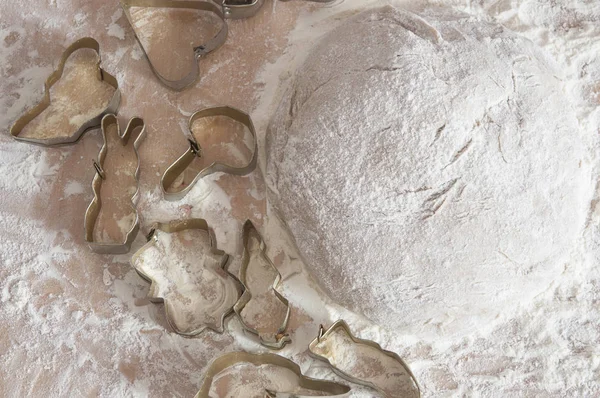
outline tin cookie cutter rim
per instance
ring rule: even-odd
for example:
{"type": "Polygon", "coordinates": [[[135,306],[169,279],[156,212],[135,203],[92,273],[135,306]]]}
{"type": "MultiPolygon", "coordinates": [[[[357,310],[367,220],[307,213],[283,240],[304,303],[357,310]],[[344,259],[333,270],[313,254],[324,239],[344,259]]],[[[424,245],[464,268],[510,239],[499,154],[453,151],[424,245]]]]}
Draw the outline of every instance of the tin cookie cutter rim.
{"type": "Polygon", "coordinates": [[[164,303],[164,309],[167,322],[174,332],[185,337],[193,337],[198,335],[208,329],[220,334],[224,332],[224,326],[225,320],[233,311],[233,303],[228,310],[223,312],[220,317],[218,326],[214,329],[211,325],[205,324],[190,332],[183,331],[176,325],[168,305],[169,299],[160,297],[152,297],[158,283],[151,277],[138,268],[135,264],[137,259],[153,244],[152,240],[156,238],[157,230],[170,234],[190,229],[194,229],[201,230],[207,233],[211,253],[221,257],[221,261],[219,265],[224,271],[226,275],[231,276],[235,283],[238,290],[238,298],[239,296],[239,280],[225,270],[229,261],[229,255],[225,252],[217,248],[216,240],[214,232],[205,219],[199,218],[190,218],[188,219],[173,220],[165,223],[159,222],[154,223],[146,237],[148,242],[131,257],[130,263],[140,277],[150,284],[147,296],[152,303],[164,303]]]}
{"type": "Polygon", "coordinates": [[[163,174],[160,181],[161,189],[166,200],[173,201],[183,198],[193,187],[198,181],[208,175],[218,172],[241,176],[251,173],[257,167],[258,147],[258,143],[254,126],[250,115],[238,109],[228,106],[218,106],[205,108],[194,113],[189,119],[188,128],[190,136],[188,140],[190,146],[188,150],[167,168],[163,174]],[[202,148],[196,140],[192,132],[192,126],[195,121],[202,118],[214,116],[223,116],[234,120],[246,126],[250,132],[254,145],[249,163],[244,166],[236,167],[215,161],[198,172],[191,182],[184,189],[174,192],[169,192],[168,189],[179,176],[187,169],[194,159],[202,157],[202,148]]]}
{"type": "Polygon", "coordinates": [[[353,383],[369,387],[381,393],[381,389],[371,382],[356,378],[346,373],[332,364],[328,358],[322,356],[315,352],[314,347],[319,343],[321,339],[325,338],[336,331],[338,329],[342,329],[350,338],[355,344],[368,346],[373,348],[396,361],[404,368],[414,384],[417,394],[417,398],[422,398],[421,388],[416,378],[408,365],[399,355],[394,352],[383,349],[379,344],[372,340],[362,339],[355,336],[348,325],[342,318],[331,325],[326,331],[323,325],[319,325],[319,331],[317,336],[309,345],[309,355],[314,358],[325,363],[337,374],[341,377],[353,383]]]}
{"type": "Polygon", "coordinates": [[[135,37],[152,71],[162,84],[176,91],[181,91],[195,83],[200,76],[200,68],[198,64],[199,59],[222,46],[226,41],[228,34],[228,27],[221,7],[210,1],[176,0],[121,0],[121,6],[132,29],[135,37]],[[221,28],[213,37],[203,44],[193,48],[194,58],[190,65],[191,67],[190,72],[183,78],[176,80],[170,80],[164,77],[156,68],[150,58],[137,32],[130,10],[132,7],[188,9],[211,12],[221,19],[221,28]]]}
{"type": "Polygon", "coordinates": [[[41,101],[32,108],[27,111],[11,126],[10,133],[13,138],[17,140],[44,146],[55,146],[72,144],[76,142],[89,130],[100,126],[102,118],[107,114],[116,114],[120,104],[121,97],[118,82],[114,76],[110,74],[100,67],[101,62],[100,47],[98,41],[91,37],[84,37],[74,42],[64,50],[60,59],[58,67],[49,75],[44,84],[44,95],[41,101]],[[35,138],[20,137],[19,135],[25,127],[28,124],[45,111],[50,105],[52,101],[50,95],[50,88],[61,79],[67,61],[73,53],[81,49],[90,49],[95,51],[97,55],[97,61],[96,65],[98,76],[98,80],[106,83],[115,88],[115,92],[104,110],[94,117],[83,123],[71,136],[65,137],[57,137],[41,139],[35,138]]]}
{"type": "Polygon", "coordinates": [[[117,117],[113,114],[108,114],[103,117],[101,123],[101,127],[103,139],[103,143],[98,156],[98,160],[94,160],[93,164],[96,172],[92,181],[92,188],[94,196],[86,211],[84,219],[84,223],[85,241],[93,252],[104,254],[124,254],[129,252],[131,245],[138,233],[140,221],[139,213],[136,207],[136,203],[139,196],[139,185],[140,161],[139,148],[145,135],[145,124],[142,118],[136,117],[130,119],[125,129],[122,134],[117,117]],[[106,177],[103,167],[108,150],[107,129],[109,124],[116,125],[117,131],[117,137],[123,146],[127,145],[134,131],[139,128],[141,129],[134,141],[133,147],[137,162],[134,178],[136,182],[136,190],[131,199],[131,206],[135,215],[135,219],[130,229],[128,230],[122,243],[108,243],[96,242],[94,238],[94,231],[102,205],[100,194],[102,184],[106,177]]]}
{"type": "Polygon", "coordinates": [[[291,308],[289,301],[282,295],[278,292],[277,288],[281,280],[281,275],[267,254],[267,247],[262,237],[251,221],[247,220],[243,227],[243,256],[241,266],[239,273],[239,280],[244,289],[242,294],[236,303],[233,308],[238,318],[244,329],[258,337],[261,344],[268,348],[276,350],[282,349],[285,345],[291,342],[290,336],[285,333],[290,318],[291,308]],[[287,307],[287,311],[281,326],[273,334],[274,340],[265,339],[257,330],[246,324],[241,314],[246,305],[252,300],[252,293],[248,287],[247,282],[247,273],[251,258],[251,254],[249,248],[249,241],[252,234],[255,234],[259,244],[258,250],[261,256],[270,266],[276,273],[271,289],[276,297],[281,302],[287,307]]]}
{"type": "Polygon", "coordinates": [[[223,11],[223,15],[228,19],[242,19],[254,16],[258,12],[262,6],[265,0],[214,0],[218,4],[222,6],[223,11]]]}
{"type": "MultiPolygon", "coordinates": [[[[194,398],[208,398],[215,376],[227,369],[241,363],[249,363],[256,366],[267,365],[273,365],[285,368],[291,371],[298,377],[299,383],[299,387],[331,394],[328,396],[337,396],[345,394],[351,391],[350,387],[346,385],[331,381],[312,378],[303,374],[300,366],[291,360],[282,356],[270,353],[255,354],[239,351],[225,354],[213,360],[209,366],[204,376],[200,389],[194,398]]],[[[270,390],[265,391],[268,397],[278,397],[277,392],[270,390]]],[[[302,398],[302,396],[289,394],[289,396],[302,398]]]]}

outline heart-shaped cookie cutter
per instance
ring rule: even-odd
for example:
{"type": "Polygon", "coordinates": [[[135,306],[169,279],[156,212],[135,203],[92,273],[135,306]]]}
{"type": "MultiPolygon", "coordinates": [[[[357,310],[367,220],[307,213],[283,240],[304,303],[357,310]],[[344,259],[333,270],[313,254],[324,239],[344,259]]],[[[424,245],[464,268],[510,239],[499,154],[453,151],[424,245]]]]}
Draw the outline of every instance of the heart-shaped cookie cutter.
{"type": "Polygon", "coordinates": [[[357,338],[351,331],[347,323],[343,320],[337,320],[326,332],[322,324],[320,327],[317,337],[309,344],[309,353],[312,357],[328,364],[334,372],[343,378],[351,382],[372,388],[379,392],[384,398],[421,398],[421,390],[416,378],[406,363],[401,359],[399,355],[393,352],[385,350],[377,343],[373,341],[357,338]],[[373,380],[368,380],[355,374],[351,374],[348,369],[343,370],[336,366],[335,359],[332,363],[332,357],[334,357],[337,351],[340,350],[340,358],[345,358],[341,345],[332,344],[331,348],[323,350],[327,353],[322,355],[318,353],[317,346],[339,331],[343,332],[354,344],[376,350],[382,356],[386,357],[395,362],[401,367],[412,383],[411,388],[414,393],[413,395],[399,395],[400,391],[395,390],[393,395],[388,394],[373,380]]]}
{"type": "MultiPolygon", "coordinates": [[[[271,365],[287,369],[294,373],[298,377],[299,383],[299,387],[322,393],[326,393],[330,396],[340,396],[350,392],[350,387],[330,381],[316,379],[303,375],[300,367],[294,362],[284,357],[274,354],[267,353],[259,354],[255,354],[244,352],[230,352],[214,360],[209,367],[205,375],[200,389],[194,398],[208,398],[210,393],[211,387],[216,376],[225,370],[242,363],[248,363],[256,366],[271,365]]],[[[291,393],[280,392],[269,390],[265,390],[266,397],[275,398],[289,397],[304,398],[308,396],[291,393]]]]}
{"type": "Polygon", "coordinates": [[[100,49],[99,43],[94,39],[90,37],[84,37],[71,44],[63,53],[57,68],[46,80],[44,86],[44,97],[37,105],[29,110],[12,125],[10,132],[15,139],[39,145],[50,146],[65,145],[77,142],[86,131],[100,126],[103,116],[107,114],[116,114],[119,107],[121,98],[118,83],[115,77],[103,70],[100,66],[101,62],[100,49]],[[47,109],[51,105],[50,88],[59,81],[63,74],[65,65],[69,57],[75,52],[81,49],[91,49],[95,51],[97,55],[97,78],[115,88],[115,93],[104,110],[97,115],[83,123],[71,136],[63,137],[55,137],[44,139],[21,137],[20,135],[25,126],[47,109]]]}
{"type": "Polygon", "coordinates": [[[285,333],[290,316],[291,308],[288,300],[276,290],[281,280],[281,275],[266,253],[267,249],[266,244],[250,220],[247,220],[243,227],[243,244],[244,250],[239,279],[244,287],[243,293],[234,307],[234,311],[237,315],[244,329],[259,337],[261,344],[268,348],[277,350],[283,348],[287,343],[291,342],[289,335],[285,333]],[[250,240],[253,238],[258,241],[258,246],[259,255],[264,262],[274,271],[275,277],[271,285],[271,289],[275,298],[287,307],[286,313],[278,329],[266,334],[260,332],[246,323],[242,314],[243,309],[252,299],[253,293],[249,287],[248,269],[252,259],[251,257],[250,240]]]}
{"type": "Polygon", "coordinates": [[[139,230],[139,215],[135,204],[137,200],[139,192],[140,157],[138,151],[140,145],[145,135],[145,126],[143,121],[140,117],[135,117],[130,120],[125,130],[122,134],[116,116],[112,114],[108,114],[102,118],[101,124],[103,140],[103,145],[99,153],[97,161],[93,161],[96,172],[93,179],[92,186],[94,197],[87,209],[84,220],[85,240],[92,251],[104,254],[123,254],[129,252],[131,245],[139,230]],[[134,178],[136,183],[136,190],[131,199],[131,205],[135,218],[126,234],[123,243],[115,243],[99,242],[94,239],[94,230],[102,205],[100,193],[103,182],[107,177],[103,168],[108,150],[108,143],[107,132],[110,125],[116,125],[116,131],[119,141],[123,146],[127,146],[135,131],[141,129],[133,142],[132,148],[135,154],[137,162],[137,166],[134,174],[134,178]]]}
{"type": "Polygon", "coordinates": [[[228,27],[225,21],[225,16],[223,12],[223,8],[210,1],[176,0],[121,0],[121,5],[137,40],[153,72],[164,85],[176,91],[180,91],[195,83],[199,76],[200,72],[198,61],[199,59],[223,45],[227,38],[228,32],[228,27]],[[130,10],[133,7],[163,8],[182,9],[188,9],[200,11],[207,11],[212,13],[219,17],[221,21],[221,28],[214,37],[202,45],[193,48],[194,58],[190,66],[191,70],[186,76],[178,80],[170,80],[164,77],[155,67],[136,31],[134,22],[132,18],[130,10]]]}
{"type": "Polygon", "coordinates": [[[188,139],[190,146],[188,150],[166,169],[161,179],[161,187],[165,199],[170,200],[179,200],[185,196],[198,180],[212,173],[219,172],[242,176],[250,173],[255,169],[257,164],[258,144],[255,129],[251,119],[249,115],[235,108],[227,106],[222,106],[218,107],[212,107],[203,109],[194,113],[189,119],[188,128],[190,136],[188,139]],[[251,133],[254,145],[251,159],[247,165],[240,167],[236,167],[218,162],[214,162],[199,171],[192,181],[179,191],[171,192],[167,191],[175,181],[189,166],[195,159],[202,157],[202,149],[194,137],[192,131],[192,126],[195,121],[201,118],[213,117],[216,116],[224,116],[232,119],[246,126],[251,133]]]}

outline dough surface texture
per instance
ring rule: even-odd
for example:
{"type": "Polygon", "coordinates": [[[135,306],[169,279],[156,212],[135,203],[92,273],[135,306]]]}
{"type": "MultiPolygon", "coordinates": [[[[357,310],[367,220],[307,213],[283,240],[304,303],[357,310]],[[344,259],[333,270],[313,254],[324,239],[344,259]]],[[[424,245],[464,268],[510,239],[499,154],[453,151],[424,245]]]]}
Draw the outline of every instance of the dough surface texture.
{"type": "Polygon", "coordinates": [[[446,10],[425,11],[419,16],[390,6],[359,13],[322,37],[300,67],[272,119],[267,136],[267,169],[272,201],[293,234],[300,251],[314,277],[335,301],[390,329],[417,333],[423,338],[464,334],[484,329],[514,313],[546,289],[561,275],[573,244],[584,228],[593,188],[577,119],[550,58],[537,46],[505,28],[446,10]]]}

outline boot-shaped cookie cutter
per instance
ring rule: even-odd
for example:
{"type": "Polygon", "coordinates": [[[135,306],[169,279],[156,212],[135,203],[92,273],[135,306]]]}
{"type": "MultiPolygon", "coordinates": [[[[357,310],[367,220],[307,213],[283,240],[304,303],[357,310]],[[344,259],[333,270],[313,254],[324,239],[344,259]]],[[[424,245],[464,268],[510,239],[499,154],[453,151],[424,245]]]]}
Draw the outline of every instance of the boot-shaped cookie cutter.
{"type": "MultiPolygon", "coordinates": [[[[244,329],[259,337],[261,345],[271,349],[282,349],[287,343],[291,342],[289,335],[285,333],[289,319],[291,307],[288,300],[276,290],[281,280],[281,275],[266,253],[267,248],[264,241],[250,220],[247,220],[243,228],[243,242],[244,250],[239,279],[244,287],[244,292],[233,308],[244,329]],[[243,309],[253,299],[253,295],[264,293],[259,291],[253,291],[257,282],[262,283],[248,275],[250,266],[253,260],[252,258],[251,239],[256,239],[259,246],[258,249],[260,260],[270,268],[275,276],[271,284],[271,290],[275,299],[278,300],[287,307],[286,313],[278,329],[268,333],[261,333],[257,330],[246,323],[242,314],[243,309]]],[[[268,318],[270,314],[263,314],[268,318]]]]}
{"type": "Polygon", "coordinates": [[[121,5],[134,33],[137,40],[148,61],[153,72],[164,85],[176,91],[180,91],[195,83],[199,76],[200,72],[198,61],[199,59],[223,45],[227,38],[228,28],[222,8],[211,1],[187,0],[121,0],[121,5]],[[195,57],[190,66],[190,71],[186,76],[179,80],[170,80],[166,78],[156,69],[149,56],[135,28],[135,25],[130,12],[132,7],[166,8],[181,9],[188,9],[212,12],[220,18],[221,22],[221,28],[214,37],[202,45],[193,48],[194,55],[195,57]]]}
{"type": "Polygon", "coordinates": [[[103,116],[110,113],[117,113],[120,103],[121,96],[116,78],[105,71],[100,67],[101,61],[99,43],[94,39],[90,37],[86,37],[76,41],[67,48],[63,53],[57,68],[47,79],[44,85],[44,97],[37,105],[28,111],[15,122],[11,128],[10,133],[15,139],[35,144],[47,146],[62,145],[71,144],[77,142],[86,131],[100,126],[101,122],[103,116]],[[75,52],[81,49],[91,49],[95,51],[97,55],[97,76],[98,80],[106,83],[115,88],[113,96],[104,110],[97,115],[83,123],[72,135],[61,137],[57,136],[51,138],[43,139],[23,137],[20,135],[25,126],[42,113],[51,105],[50,88],[59,81],[63,74],[65,65],[69,57],[75,52]]]}
{"type": "Polygon", "coordinates": [[[196,182],[208,175],[213,173],[220,172],[242,176],[250,173],[256,168],[257,162],[258,146],[255,129],[251,119],[249,115],[235,108],[226,106],[208,108],[198,111],[191,116],[188,125],[190,137],[188,139],[190,146],[188,150],[182,155],[170,166],[165,171],[161,179],[161,187],[165,199],[173,201],[181,199],[189,192],[196,182]],[[197,119],[214,116],[225,116],[245,125],[251,133],[253,141],[253,150],[250,161],[247,165],[240,167],[236,167],[218,162],[214,162],[198,172],[191,182],[182,189],[174,192],[168,190],[176,179],[186,170],[195,159],[202,157],[202,149],[194,137],[192,131],[192,125],[197,119]]]}
{"type": "MultiPolygon", "coordinates": [[[[317,338],[309,344],[309,352],[311,356],[328,364],[335,373],[348,381],[375,389],[385,398],[421,398],[420,386],[410,368],[396,353],[385,350],[375,342],[355,337],[344,320],[337,320],[326,332],[322,324],[320,327],[317,338]],[[355,345],[376,351],[379,356],[395,363],[396,367],[401,371],[408,380],[399,384],[410,384],[406,387],[411,391],[405,394],[397,389],[398,385],[394,385],[393,392],[381,385],[390,379],[380,380],[376,378],[383,375],[374,375],[369,363],[364,363],[365,374],[361,374],[351,367],[356,365],[353,360],[349,367],[345,367],[335,359],[337,353],[342,360],[348,358],[348,352],[353,348],[340,344],[328,343],[336,333],[342,333],[345,339],[355,345]]],[[[398,378],[403,376],[395,373],[398,378]]],[[[358,349],[353,349],[358,353],[358,349]]]]}
{"type": "MultiPolygon", "coordinates": [[[[241,352],[230,352],[214,360],[209,367],[205,375],[200,389],[194,398],[209,398],[211,387],[215,379],[219,374],[227,369],[243,363],[248,363],[256,366],[271,365],[287,369],[294,373],[298,378],[300,388],[311,390],[322,395],[324,392],[328,397],[339,396],[346,396],[350,391],[350,387],[335,382],[311,378],[303,375],[300,367],[294,362],[284,357],[270,353],[256,354],[241,352]]],[[[269,390],[265,390],[265,396],[269,398],[308,398],[308,395],[301,395],[294,393],[269,390]]]]}
{"type": "Polygon", "coordinates": [[[94,197],[87,209],[84,220],[85,232],[85,240],[88,244],[91,250],[98,253],[123,254],[129,252],[131,245],[139,230],[139,215],[135,204],[137,200],[139,192],[139,186],[140,160],[138,149],[145,135],[145,126],[143,121],[140,117],[135,117],[130,120],[125,130],[121,135],[121,133],[118,121],[115,115],[110,114],[103,117],[101,124],[103,139],[104,143],[99,153],[98,160],[93,162],[96,173],[92,182],[92,188],[94,193],[94,197]],[[125,235],[124,241],[120,243],[100,242],[94,239],[94,231],[99,214],[102,206],[101,197],[101,189],[104,181],[107,177],[107,173],[103,169],[108,150],[108,143],[107,132],[110,126],[116,126],[116,131],[119,141],[123,146],[127,146],[133,140],[132,149],[136,156],[137,164],[134,176],[136,184],[136,190],[131,199],[131,204],[132,212],[136,217],[125,235]],[[136,138],[133,138],[133,131],[139,131],[136,138]]]}
{"type": "MultiPolygon", "coordinates": [[[[171,328],[177,333],[184,336],[191,337],[198,335],[208,328],[218,333],[224,333],[224,319],[233,312],[233,306],[239,298],[240,288],[238,280],[225,270],[229,259],[228,254],[216,248],[216,240],[212,230],[204,219],[194,218],[182,220],[176,220],[166,223],[155,223],[147,237],[148,243],[133,255],[130,262],[139,275],[145,280],[151,284],[147,296],[153,303],[164,303],[166,318],[171,328]],[[158,283],[155,276],[160,272],[164,272],[165,267],[156,267],[156,264],[146,264],[145,253],[153,248],[160,249],[161,245],[161,235],[169,235],[181,232],[186,230],[198,230],[206,233],[208,237],[209,250],[207,257],[212,257],[217,273],[213,274],[222,280],[221,284],[214,283],[209,287],[214,291],[220,286],[220,293],[216,297],[220,302],[206,300],[194,307],[187,308],[181,304],[189,302],[192,294],[205,297],[203,290],[207,287],[194,285],[192,291],[187,287],[181,288],[171,281],[166,281],[164,286],[158,283]],[[193,322],[186,323],[192,318],[193,322]],[[183,318],[184,322],[177,322],[183,318]]],[[[185,262],[172,263],[179,259],[163,251],[157,255],[150,253],[150,258],[153,262],[158,261],[160,265],[169,264],[175,264],[179,270],[187,270],[185,262]]],[[[169,242],[174,238],[170,237],[163,241],[169,242]]],[[[198,258],[198,263],[203,260],[198,258]]]]}

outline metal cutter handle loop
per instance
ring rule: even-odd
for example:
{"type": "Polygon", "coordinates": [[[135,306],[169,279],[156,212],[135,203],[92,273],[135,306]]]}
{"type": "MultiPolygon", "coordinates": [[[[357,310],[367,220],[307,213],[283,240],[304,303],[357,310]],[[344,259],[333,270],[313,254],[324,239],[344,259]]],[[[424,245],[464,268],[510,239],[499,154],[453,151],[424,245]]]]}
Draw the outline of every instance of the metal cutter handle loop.
{"type": "Polygon", "coordinates": [[[96,171],[96,172],[102,180],[106,180],[106,176],[105,172],[98,162],[99,161],[93,160],[93,165],[96,171]]]}
{"type": "Polygon", "coordinates": [[[224,17],[228,19],[241,19],[251,17],[255,15],[259,11],[263,4],[265,0],[215,0],[218,4],[222,6],[223,12],[224,17]]]}

